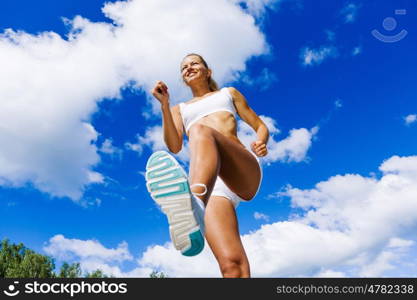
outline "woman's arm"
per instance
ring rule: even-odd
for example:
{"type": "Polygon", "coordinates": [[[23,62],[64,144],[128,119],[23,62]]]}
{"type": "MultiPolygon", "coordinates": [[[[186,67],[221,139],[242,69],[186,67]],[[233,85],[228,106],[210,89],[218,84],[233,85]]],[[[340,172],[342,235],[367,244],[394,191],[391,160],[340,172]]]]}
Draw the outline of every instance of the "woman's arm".
{"type": "Polygon", "coordinates": [[[183,139],[183,127],[178,105],[170,109],[168,104],[168,107],[161,107],[162,111],[163,119],[163,129],[164,139],[165,143],[170,151],[174,153],[178,153],[182,149],[183,139]]]}
{"type": "Polygon", "coordinates": [[[153,96],[161,103],[162,120],[163,132],[164,141],[169,150],[174,153],[178,153],[182,149],[183,137],[183,128],[182,121],[179,110],[179,106],[175,106],[172,108],[170,108],[168,88],[162,81],[158,81],[152,91],[153,96]]]}
{"type": "Polygon", "coordinates": [[[229,91],[233,98],[234,103],[238,114],[244,121],[254,129],[257,135],[257,140],[251,144],[251,147],[257,156],[267,156],[267,150],[266,145],[268,141],[269,137],[269,131],[267,127],[263,121],[259,117],[249,106],[245,97],[236,89],[230,86],[229,91]]]}

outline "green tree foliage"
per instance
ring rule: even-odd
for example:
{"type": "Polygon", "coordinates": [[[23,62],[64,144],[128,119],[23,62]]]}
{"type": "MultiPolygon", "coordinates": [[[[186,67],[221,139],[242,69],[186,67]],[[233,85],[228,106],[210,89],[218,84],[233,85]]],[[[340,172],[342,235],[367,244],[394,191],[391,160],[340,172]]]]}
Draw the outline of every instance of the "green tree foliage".
{"type": "Polygon", "coordinates": [[[156,271],[152,271],[151,275],[150,273],[150,278],[168,278],[168,277],[165,273],[156,271]]]}
{"type": "Polygon", "coordinates": [[[80,278],[82,273],[79,263],[74,263],[70,265],[68,263],[64,262],[61,267],[59,273],[58,277],[61,278],[80,278]]]}
{"type": "Polygon", "coordinates": [[[108,278],[108,276],[104,274],[101,270],[97,270],[95,271],[90,273],[86,273],[85,277],[88,278],[108,278]]]}
{"type": "MultiPolygon", "coordinates": [[[[79,263],[68,264],[64,261],[57,275],[54,271],[55,267],[53,258],[33,252],[34,251],[27,248],[21,243],[17,245],[15,244],[10,244],[8,239],[4,239],[1,243],[0,250],[0,278],[78,278],[82,277],[82,271],[79,263]]],[[[104,278],[108,277],[101,270],[97,270],[93,272],[84,274],[86,278],[104,278]]]]}
{"type": "Polygon", "coordinates": [[[56,277],[53,271],[55,267],[53,259],[51,257],[38,254],[27,248],[21,243],[17,245],[15,244],[10,244],[8,239],[4,239],[1,243],[0,254],[0,278],[47,278],[56,277]]]}
{"type": "MultiPolygon", "coordinates": [[[[55,267],[54,258],[36,253],[34,251],[27,248],[21,243],[17,245],[15,244],[10,244],[8,239],[4,239],[1,243],[0,248],[0,278],[83,278],[80,263],[75,263],[69,264],[65,261],[60,268],[57,274],[54,271],[55,267]]],[[[85,273],[84,278],[109,278],[101,270],[97,270],[90,273],[85,273]]],[[[152,278],[169,278],[164,272],[153,271],[149,276],[152,278]]]]}

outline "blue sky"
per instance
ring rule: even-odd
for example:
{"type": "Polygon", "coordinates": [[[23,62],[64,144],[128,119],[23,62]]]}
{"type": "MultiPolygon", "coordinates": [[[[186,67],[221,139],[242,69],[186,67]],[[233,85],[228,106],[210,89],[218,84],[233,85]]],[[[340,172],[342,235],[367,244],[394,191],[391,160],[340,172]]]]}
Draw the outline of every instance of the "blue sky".
{"type": "MultiPolygon", "coordinates": [[[[0,235],[57,258],[58,265],[63,261],[81,261],[84,271],[99,267],[117,276],[145,276],[153,269],[160,269],[172,276],[220,276],[208,249],[198,258],[185,260],[177,255],[170,244],[166,220],[147,194],[142,172],[151,152],[160,149],[160,118],[154,102],[146,92],[156,79],[168,82],[175,104],[189,96],[180,79],[177,67],[182,56],[190,52],[202,53],[213,68],[214,76],[222,86],[235,86],[245,95],[254,110],[273,126],[269,158],[263,160],[264,180],[257,198],[238,207],[239,224],[256,276],[417,276],[416,237],[417,221],[415,184],[417,180],[417,115],[415,74],[416,66],[417,1],[310,1],[306,0],[254,1],[219,0],[204,4],[200,1],[182,1],[180,7],[170,6],[169,1],[131,1],[126,10],[120,1],[113,5],[98,0],[82,1],[44,1],[3,0],[0,16],[2,66],[7,62],[0,87],[0,111],[0,139],[4,148],[0,153],[0,235]],[[381,42],[370,33],[375,29],[386,35],[395,35],[404,29],[409,33],[396,43],[381,42]],[[391,22],[397,20],[397,27],[389,32],[382,21],[391,22]],[[283,259],[272,259],[268,268],[264,265],[267,258],[279,256],[283,259]],[[206,11],[224,11],[215,18],[206,11]],[[405,9],[407,14],[394,14],[397,9],[405,9]],[[267,241],[276,241],[278,246],[270,246],[267,241]],[[295,239],[286,236],[292,231],[295,239]],[[355,230],[366,235],[358,237],[355,230]],[[184,261],[190,267],[180,267],[184,261]],[[328,258],[321,257],[328,250],[328,258]]],[[[239,131],[246,142],[254,137],[242,126],[239,131]]],[[[177,156],[187,165],[185,152],[177,156]]]]}

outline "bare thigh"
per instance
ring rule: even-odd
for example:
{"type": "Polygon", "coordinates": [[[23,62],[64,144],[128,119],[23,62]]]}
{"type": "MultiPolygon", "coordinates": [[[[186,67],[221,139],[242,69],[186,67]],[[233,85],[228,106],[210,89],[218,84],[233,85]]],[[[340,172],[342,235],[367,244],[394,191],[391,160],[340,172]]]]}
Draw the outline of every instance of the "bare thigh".
{"type": "Polygon", "coordinates": [[[215,139],[221,162],[219,171],[219,175],[230,189],[240,197],[245,200],[250,200],[256,195],[261,178],[261,172],[260,167],[255,157],[241,144],[225,136],[216,130],[206,126],[197,124],[193,126],[199,126],[198,131],[205,131],[212,135],[215,139]]]}

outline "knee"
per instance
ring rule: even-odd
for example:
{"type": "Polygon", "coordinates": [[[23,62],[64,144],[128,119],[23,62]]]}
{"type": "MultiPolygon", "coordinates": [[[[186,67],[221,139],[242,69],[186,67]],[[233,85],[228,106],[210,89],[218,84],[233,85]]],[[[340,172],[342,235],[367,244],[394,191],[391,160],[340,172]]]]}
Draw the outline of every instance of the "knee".
{"type": "Polygon", "coordinates": [[[190,139],[193,138],[209,137],[213,135],[212,134],[213,130],[209,127],[201,124],[195,124],[190,128],[189,133],[190,139]]]}
{"type": "Polygon", "coordinates": [[[238,257],[226,257],[221,260],[220,261],[220,267],[223,277],[228,278],[236,278],[247,277],[247,273],[245,264],[244,259],[237,256],[238,257]]]}

